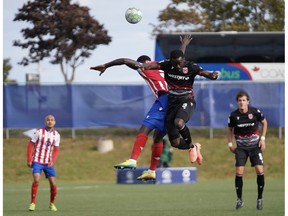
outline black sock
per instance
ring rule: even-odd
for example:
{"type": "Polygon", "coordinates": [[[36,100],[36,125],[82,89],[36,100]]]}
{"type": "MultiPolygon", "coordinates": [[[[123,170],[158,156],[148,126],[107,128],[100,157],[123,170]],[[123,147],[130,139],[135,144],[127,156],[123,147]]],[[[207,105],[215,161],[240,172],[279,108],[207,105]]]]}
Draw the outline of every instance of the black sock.
{"type": "Polygon", "coordinates": [[[262,199],[262,196],[264,188],[265,183],[264,178],[264,174],[260,175],[257,175],[257,179],[258,193],[258,199],[262,199]]]}
{"type": "Polygon", "coordinates": [[[180,138],[180,142],[177,148],[181,150],[185,150],[190,149],[190,148],[192,144],[189,144],[184,141],[184,139],[180,138]]]}
{"type": "Polygon", "coordinates": [[[180,131],[179,129],[179,132],[184,140],[187,144],[191,144],[192,142],[191,134],[190,133],[189,129],[185,124],[184,129],[183,127],[180,131]]]}
{"type": "Polygon", "coordinates": [[[242,200],[242,195],[243,181],[242,176],[236,176],[235,179],[235,186],[236,190],[237,198],[242,200]]]}

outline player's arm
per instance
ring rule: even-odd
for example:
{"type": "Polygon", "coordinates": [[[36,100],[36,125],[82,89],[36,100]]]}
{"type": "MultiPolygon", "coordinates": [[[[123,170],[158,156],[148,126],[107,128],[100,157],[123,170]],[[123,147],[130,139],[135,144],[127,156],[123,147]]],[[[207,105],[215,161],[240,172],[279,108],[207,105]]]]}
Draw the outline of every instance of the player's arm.
{"type": "Polygon", "coordinates": [[[189,44],[193,38],[192,38],[191,34],[187,35],[183,36],[185,37],[180,36],[180,39],[181,45],[179,49],[184,53],[182,54],[185,54],[186,48],[189,44]]]}
{"type": "Polygon", "coordinates": [[[136,67],[139,68],[143,69],[144,70],[157,70],[161,69],[161,65],[157,62],[145,63],[145,64],[137,62],[136,67]]]}
{"type": "Polygon", "coordinates": [[[55,146],[53,150],[52,156],[52,160],[49,162],[48,167],[52,167],[55,163],[56,159],[57,160],[59,152],[59,147],[55,146]]]}
{"type": "Polygon", "coordinates": [[[264,119],[261,121],[262,127],[262,134],[259,141],[259,147],[262,151],[265,150],[266,146],[265,140],[266,138],[265,139],[266,135],[268,126],[268,123],[266,119],[264,119]]]}
{"type": "Polygon", "coordinates": [[[229,150],[233,153],[235,153],[236,148],[234,147],[232,142],[233,134],[233,127],[228,127],[227,132],[227,138],[228,146],[229,150]]]}
{"type": "Polygon", "coordinates": [[[90,67],[91,70],[96,70],[100,71],[100,74],[98,75],[102,75],[105,71],[107,68],[115,66],[124,65],[125,65],[135,70],[139,68],[135,65],[137,65],[137,62],[131,59],[125,58],[119,58],[104,64],[99,65],[94,67],[90,67]]]}
{"type": "Polygon", "coordinates": [[[211,72],[204,70],[203,70],[199,72],[199,75],[207,78],[211,80],[216,80],[218,78],[219,74],[219,72],[215,71],[211,72]]]}
{"type": "Polygon", "coordinates": [[[27,148],[27,166],[30,167],[32,166],[32,155],[34,143],[31,141],[29,141],[27,148]]]}

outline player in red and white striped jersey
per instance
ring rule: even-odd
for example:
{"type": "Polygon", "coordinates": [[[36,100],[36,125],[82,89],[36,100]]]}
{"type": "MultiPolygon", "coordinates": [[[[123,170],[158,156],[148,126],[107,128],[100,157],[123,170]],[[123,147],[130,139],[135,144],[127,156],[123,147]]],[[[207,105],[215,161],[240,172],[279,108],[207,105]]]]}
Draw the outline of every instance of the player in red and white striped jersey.
{"type": "Polygon", "coordinates": [[[54,128],[56,123],[54,115],[49,115],[45,117],[45,127],[37,129],[32,136],[27,149],[27,163],[28,167],[32,168],[33,180],[31,191],[31,203],[29,207],[29,211],[34,211],[36,207],[36,197],[42,171],[44,172],[46,177],[49,181],[50,185],[50,203],[49,207],[51,211],[58,211],[54,204],[54,201],[57,193],[56,180],[56,172],[54,166],[54,164],[58,156],[60,143],[60,134],[54,128]]]}

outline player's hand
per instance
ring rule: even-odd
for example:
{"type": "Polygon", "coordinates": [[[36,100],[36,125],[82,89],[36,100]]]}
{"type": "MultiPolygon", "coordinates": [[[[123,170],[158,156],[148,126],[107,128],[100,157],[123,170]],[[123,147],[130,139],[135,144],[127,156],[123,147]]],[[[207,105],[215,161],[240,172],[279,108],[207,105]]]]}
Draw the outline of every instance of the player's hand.
{"type": "Polygon", "coordinates": [[[106,66],[104,65],[97,65],[99,66],[91,67],[90,68],[91,70],[95,70],[100,71],[99,77],[100,76],[105,72],[106,68],[106,66]]]}
{"type": "Polygon", "coordinates": [[[236,148],[232,146],[233,147],[229,147],[230,152],[234,153],[235,155],[235,152],[236,148]]]}
{"type": "Polygon", "coordinates": [[[210,74],[212,75],[210,75],[213,80],[217,79],[219,75],[220,74],[216,71],[215,71],[210,74]]]}
{"type": "Polygon", "coordinates": [[[30,169],[32,166],[32,162],[30,160],[28,163],[27,161],[27,165],[30,169]]]}
{"type": "Polygon", "coordinates": [[[52,167],[54,164],[51,160],[48,164],[48,167],[52,167]]]}
{"type": "Polygon", "coordinates": [[[186,46],[190,43],[193,38],[192,38],[191,34],[188,34],[184,36],[185,37],[180,36],[180,41],[182,45],[182,46],[186,46]]]}
{"type": "Polygon", "coordinates": [[[263,151],[266,149],[266,145],[265,141],[261,140],[259,141],[259,145],[258,145],[260,150],[263,151]]]}

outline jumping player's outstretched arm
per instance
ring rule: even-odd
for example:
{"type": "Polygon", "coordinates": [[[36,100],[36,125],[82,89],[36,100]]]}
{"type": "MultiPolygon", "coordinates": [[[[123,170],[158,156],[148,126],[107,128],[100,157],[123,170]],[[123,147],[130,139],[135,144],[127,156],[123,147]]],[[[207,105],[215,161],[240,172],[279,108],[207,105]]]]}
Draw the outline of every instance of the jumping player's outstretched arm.
{"type": "Polygon", "coordinates": [[[132,69],[136,70],[139,68],[136,65],[139,63],[131,59],[127,58],[118,58],[120,59],[116,59],[110,62],[93,67],[90,67],[91,70],[96,70],[100,71],[100,74],[98,75],[102,75],[105,71],[108,68],[113,66],[124,65],[125,65],[131,68],[132,69]]]}
{"type": "Polygon", "coordinates": [[[215,71],[211,72],[207,71],[203,70],[204,71],[201,71],[199,75],[202,76],[206,77],[207,78],[212,80],[216,80],[218,78],[219,74],[220,73],[215,71]]]}

